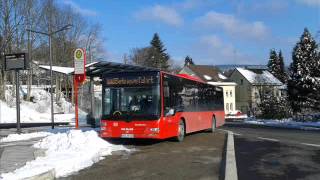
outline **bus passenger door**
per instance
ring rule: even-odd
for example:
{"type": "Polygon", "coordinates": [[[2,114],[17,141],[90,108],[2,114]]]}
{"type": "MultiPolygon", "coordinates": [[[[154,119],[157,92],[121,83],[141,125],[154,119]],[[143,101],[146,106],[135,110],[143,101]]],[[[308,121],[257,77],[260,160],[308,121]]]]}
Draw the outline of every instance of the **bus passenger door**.
{"type": "Polygon", "coordinates": [[[181,119],[178,119],[177,114],[179,110],[176,107],[176,100],[175,89],[174,84],[176,83],[175,80],[177,80],[173,77],[169,77],[171,76],[164,75],[163,82],[163,91],[164,105],[163,103],[164,109],[163,116],[164,116],[166,127],[167,132],[166,133],[167,135],[172,137],[177,135],[179,120],[181,119]]]}

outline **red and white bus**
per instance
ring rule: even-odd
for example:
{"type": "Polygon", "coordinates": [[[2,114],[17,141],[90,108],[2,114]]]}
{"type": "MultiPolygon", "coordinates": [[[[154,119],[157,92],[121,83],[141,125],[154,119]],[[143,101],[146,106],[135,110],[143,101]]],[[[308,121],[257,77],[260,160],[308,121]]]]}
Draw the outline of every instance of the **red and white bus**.
{"type": "Polygon", "coordinates": [[[107,138],[145,138],[162,139],[174,137],[177,141],[182,141],[187,133],[199,131],[207,129],[214,131],[216,127],[223,125],[224,121],[223,92],[221,87],[209,85],[199,79],[184,74],[176,75],[169,74],[161,71],[146,71],[144,72],[136,72],[108,73],[103,75],[102,85],[103,89],[102,98],[102,109],[101,129],[100,136],[107,138]]]}

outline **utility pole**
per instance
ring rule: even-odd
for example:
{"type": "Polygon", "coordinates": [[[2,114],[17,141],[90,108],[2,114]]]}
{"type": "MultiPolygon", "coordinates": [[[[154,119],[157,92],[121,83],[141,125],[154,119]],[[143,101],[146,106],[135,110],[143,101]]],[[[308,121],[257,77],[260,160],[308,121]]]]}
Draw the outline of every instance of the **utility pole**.
{"type": "Polygon", "coordinates": [[[48,36],[49,40],[49,49],[50,67],[50,86],[51,106],[51,125],[53,130],[54,128],[54,112],[53,95],[53,80],[52,63],[53,59],[52,52],[52,36],[57,33],[62,31],[70,29],[72,26],[73,25],[69,24],[63,27],[58,30],[54,31],[51,30],[51,26],[49,22],[49,32],[45,32],[37,31],[29,29],[26,29],[26,30],[31,32],[40,34],[48,36]]]}

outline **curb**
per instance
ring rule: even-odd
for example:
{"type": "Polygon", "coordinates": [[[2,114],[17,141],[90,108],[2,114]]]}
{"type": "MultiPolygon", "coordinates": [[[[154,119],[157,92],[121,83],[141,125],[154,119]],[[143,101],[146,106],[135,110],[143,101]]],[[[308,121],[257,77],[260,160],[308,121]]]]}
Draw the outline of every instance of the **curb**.
{"type": "Polygon", "coordinates": [[[226,153],[226,159],[225,176],[225,180],[238,180],[237,171],[236,160],[234,146],[234,141],[233,134],[232,132],[228,132],[228,137],[226,153]]]}

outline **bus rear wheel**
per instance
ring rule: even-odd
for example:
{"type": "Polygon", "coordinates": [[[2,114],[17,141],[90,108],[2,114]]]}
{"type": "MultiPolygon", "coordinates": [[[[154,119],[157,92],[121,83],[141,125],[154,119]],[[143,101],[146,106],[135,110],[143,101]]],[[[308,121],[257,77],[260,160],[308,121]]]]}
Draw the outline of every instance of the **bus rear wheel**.
{"type": "Polygon", "coordinates": [[[214,115],[212,118],[212,128],[211,126],[210,132],[213,132],[211,133],[215,132],[216,126],[216,119],[214,115]]]}
{"type": "Polygon", "coordinates": [[[176,137],[175,138],[176,141],[181,142],[184,140],[185,134],[185,124],[183,120],[180,120],[178,130],[178,136],[176,137]]]}

